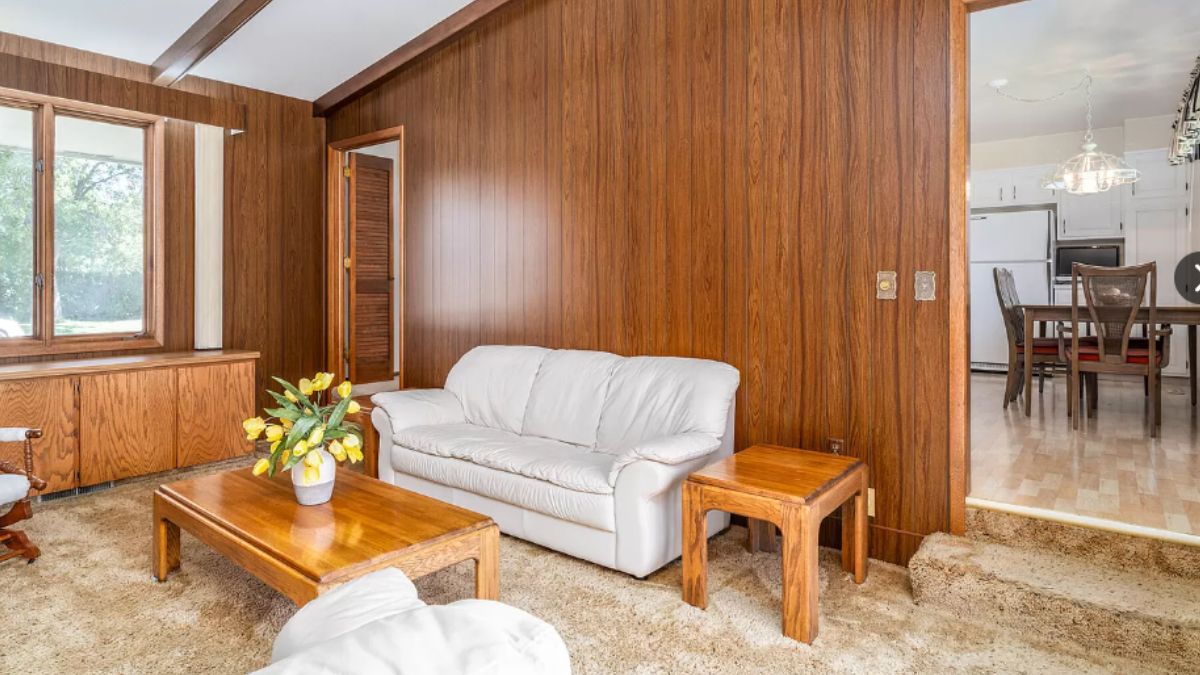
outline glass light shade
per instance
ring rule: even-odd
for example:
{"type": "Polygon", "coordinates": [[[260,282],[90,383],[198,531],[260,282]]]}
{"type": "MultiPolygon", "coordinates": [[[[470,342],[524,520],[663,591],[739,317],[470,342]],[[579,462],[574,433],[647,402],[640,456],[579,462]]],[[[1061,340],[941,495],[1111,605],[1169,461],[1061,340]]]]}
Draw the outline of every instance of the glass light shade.
{"type": "Polygon", "coordinates": [[[1054,173],[1043,180],[1042,188],[1053,190],[1064,190],[1071,194],[1094,194],[1107,191],[1114,187],[1135,182],[1140,179],[1140,172],[1127,164],[1120,158],[1110,154],[1098,151],[1095,143],[1087,142],[1082,147],[1083,152],[1065,161],[1059,165],[1054,173]]]}

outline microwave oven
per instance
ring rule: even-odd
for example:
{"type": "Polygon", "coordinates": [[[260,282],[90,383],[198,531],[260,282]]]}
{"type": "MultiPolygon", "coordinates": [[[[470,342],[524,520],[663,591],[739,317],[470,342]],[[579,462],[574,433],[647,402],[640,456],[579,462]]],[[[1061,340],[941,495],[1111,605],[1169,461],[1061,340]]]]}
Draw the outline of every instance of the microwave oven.
{"type": "Polygon", "coordinates": [[[1121,244],[1073,245],[1059,246],[1055,252],[1055,279],[1062,281],[1070,281],[1072,274],[1072,264],[1077,263],[1094,266],[1111,267],[1120,267],[1123,263],[1123,253],[1121,244]]]}

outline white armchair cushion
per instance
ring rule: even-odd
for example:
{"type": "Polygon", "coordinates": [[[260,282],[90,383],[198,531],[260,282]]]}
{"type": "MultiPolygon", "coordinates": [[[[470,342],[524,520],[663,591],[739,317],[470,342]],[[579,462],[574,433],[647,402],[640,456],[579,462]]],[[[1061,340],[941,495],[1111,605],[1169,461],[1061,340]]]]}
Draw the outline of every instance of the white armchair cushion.
{"type": "Polygon", "coordinates": [[[613,484],[609,478],[616,456],[596,452],[550,439],[522,436],[498,429],[469,424],[412,427],[395,433],[393,440],[397,445],[425,454],[464,460],[485,467],[549,482],[571,490],[601,494],[612,494],[613,484]]]}
{"type": "Polygon", "coordinates": [[[602,352],[570,350],[555,350],[546,355],[536,375],[524,417],[523,434],[553,439],[591,448],[595,446],[601,411],[614,368],[623,359],[613,354],[602,352]]]}
{"type": "Polygon", "coordinates": [[[640,460],[646,460],[668,465],[677,465],[712,454],[721,447],[722,439],[703,433],[686,433],[652,440],[637,444],[616,454],[616,460],[610,472],[609,480],[615,486],[620,470],[627,465],[640,460]]]}
{"type": "Polygon", "coordinates": [[[388,415],[392,429],[397,430],[420,425],[447,424],[461,423],[465,421],[462,405],[454,394],[443,389],[424,389],[384,392],[373,395],[371,401],[388,415]]]}
{"type": "Polygon", "coordinates": [[[26,440],[26,436],[27,428],[22,428],[0,427],[0,442],[22,442],[26,440]]]}
{"type": "Polygon", "coordinates": [[[31,485],[25,475],[17,474],[0,474],[0,506],[23,500],[27,495],[31,485]]]}
{"type": "Polygon", "coordinates": [[[602,412],[597,437],[597,447],[603,451],[617,454],[648,440],[692,432],[704,433],[719,438],[725,433],[727,415],[739,382],[739,372],[728,364],[700,359],[661,357],[635,357],[624,359],[615,369],[602,412]]]}
{"type": "Polygon", "coordinates": [[[514,433],[521,433],[526,407],[536,374],[543,359],[550,350],[541,347],[525,346],[481,346],[471,350],[458,361],[448,374],[445,389],[458,397],[467,421],[477,425],[507,430],[514,433]]]}

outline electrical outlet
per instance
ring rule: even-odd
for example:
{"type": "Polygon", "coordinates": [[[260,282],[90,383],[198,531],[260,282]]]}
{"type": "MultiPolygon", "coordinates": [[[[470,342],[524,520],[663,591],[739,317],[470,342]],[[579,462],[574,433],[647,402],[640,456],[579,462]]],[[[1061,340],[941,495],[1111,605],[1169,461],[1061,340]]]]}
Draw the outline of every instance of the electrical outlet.
{"type": "Polygon", "coordinates": [[[842,439],[836,438],[830,438],[828,441],[828,451],[836,455],[842,455],[844,451],[844,443],[842,439]]]}
{"type": "Polygon", "coordinates": [[[872,488],[868,488],[867,495],[867,505],[868,517],[875,517],[875,490],[872,488]]]}

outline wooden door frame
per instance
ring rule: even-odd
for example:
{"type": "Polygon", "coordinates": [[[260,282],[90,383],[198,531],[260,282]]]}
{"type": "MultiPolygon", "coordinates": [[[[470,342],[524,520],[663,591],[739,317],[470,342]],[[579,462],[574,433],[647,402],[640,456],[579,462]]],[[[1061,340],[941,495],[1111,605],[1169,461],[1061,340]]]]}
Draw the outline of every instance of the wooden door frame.
{"type": "Polygon", "coordinates": [[[949,458],[949,529],[952,534],[966,534],[966,500],[970,484],[970,358],[968,224],[967,194],[970,140],[969,135],[969,13],[1019,3],[1025,0],[948,0],[950,6],[949,49],[950,112],[949,116],[948,173],[949,188],[948,213],[949,232],[948,243],[949,269],[948,299],[949,305],[949,458]]]}
{"type": "Polygon", "coordinates": [[[328,143],[326,161],[326,285],[326,369],[341,377],[343,364],[346,304],[345,299],[346,288],[343,261],[346,256],[346,241],[342,235],[346,226],[342,168],[347,154],[354,150],[395,140],[398,144],[396,182],[400,187],[396,196],[398,252],[397,294],[399,310],[393,321],[399,341],[397,386],[404,388],[405,342],[404,332],[405,304],[405,242],[404,147],[404,127],[400,125],[328,143]]]}

